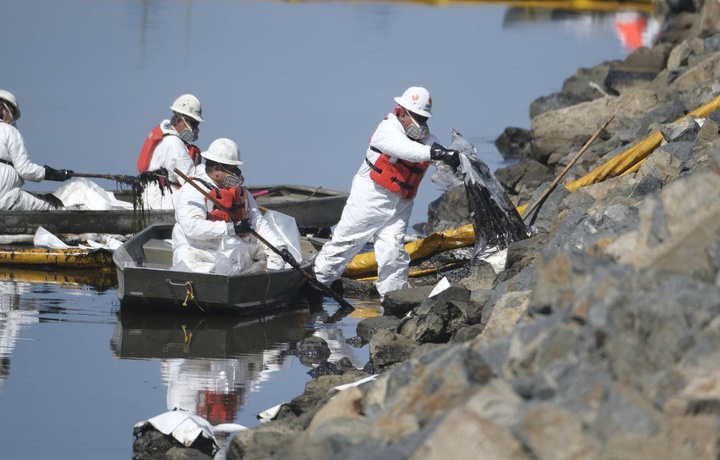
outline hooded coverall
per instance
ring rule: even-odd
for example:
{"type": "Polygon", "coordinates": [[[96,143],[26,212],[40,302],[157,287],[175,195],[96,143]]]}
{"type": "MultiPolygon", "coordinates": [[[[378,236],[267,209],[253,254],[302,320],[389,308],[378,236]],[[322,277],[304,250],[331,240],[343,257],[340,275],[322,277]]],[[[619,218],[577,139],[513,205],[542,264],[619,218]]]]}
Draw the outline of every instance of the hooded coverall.
{"type": "Polygon", "coordinates": [[[22,136],[18,130],[13,126],[4,122],[0,121],[0,210],[52,210],[57,209],[46,201],[36,197],[30,193],[21,189],[26,180],[40,183],[45,177],[45,168],[31,162],[22,136]]]}
{"type": "MultiPolygon", "coordinates": [[[[170,126],[170,120],[164,120],[160,125],[162,131],[166,134],[154,150],[148,169],[150,172],[164,167],[168,173],[168,177],[171,182],[182,184],[182,180],[173,170],[177,168],[188,176],[193,176],[195,172],[195,165],[184,142],[180,138],[178,133],[170,126]]],[[[154,183],[150,183],[146,188],[143,196],[145,209],[174,209],[174,195],[178,193],[178,189],[167,190],[154,183]]]]}
{"type": "MultiPolygon", "coordinates": [[[[314,271],[318,280],[328,286],[340,277],[352,259],[372,237],[376,237],[374,245],[378,268],[376,287],[382,298],[389,291],[406,288],[410,258],[404,248],[404,240],[414,200],[404,198],[400,192],[394,193],[374,182],[370,177],[371,170],[364,159],[353,180],[350,193],[340,220],[333,233],[332,240],[324,245],[315,260],[314,271]]],[[[371,138],[366,154],[367,161],[374,164],[379,155],[372,147],[390,156],[415,163],[430,160],[430,145],[439,140],[431,134],[421,143],[408,138],[401,123],[391,112],[378,126],[371,138]]]]}

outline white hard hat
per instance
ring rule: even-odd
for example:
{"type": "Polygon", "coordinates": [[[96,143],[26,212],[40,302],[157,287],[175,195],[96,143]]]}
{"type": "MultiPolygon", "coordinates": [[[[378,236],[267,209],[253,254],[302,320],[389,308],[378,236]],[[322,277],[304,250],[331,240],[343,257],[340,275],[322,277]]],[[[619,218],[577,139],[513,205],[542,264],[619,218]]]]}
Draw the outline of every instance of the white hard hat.
{"type": "Polygon", "coordinates": [[[0,99],[10,104],[13,108],[15,112],[15,120],[19,119],[21,115],[21,112],[16,98],[13,94],[8,91],[4,90],[0,90],[0,99]]]}
{"type": "Polygon", "coordinates": [[[219,138],[211,143],[207,151],[200,153],[205,159],[214,161],[221,164],[230,165],[241,165],[244,163],[240,159],[240,153],[237,144],[232,140],[225,138],[219,138]]]}
{"type": "Polygon", "coordinates": [[[188,116],[199,122],[203,122],[202,113],[202,108],[199,100],[194,96],[190,94],[185,94],[178,97],[170,108],[176,113],[188,116]]]}
{"type": "Polygon", "coordinates": [[[404,108],[419,115],[429,118],[432,116],[432,99],[428,90],[422,87],[410,87],[404,92],[402,96],[393,98],[395,101],[404,108]]]}

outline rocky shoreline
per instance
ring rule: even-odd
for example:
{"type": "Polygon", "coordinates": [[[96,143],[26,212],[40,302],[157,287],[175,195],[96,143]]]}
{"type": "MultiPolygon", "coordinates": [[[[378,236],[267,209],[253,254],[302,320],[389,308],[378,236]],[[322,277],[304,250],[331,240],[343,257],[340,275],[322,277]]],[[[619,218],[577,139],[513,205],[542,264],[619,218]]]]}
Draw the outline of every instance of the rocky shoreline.
{"type": "MultiPolygon", "coordinates": [[[[509,128],[498,141],[498,148],[521,152],[516,164],[495,172],[516,205],[535,201],[609,116],[615,117],[560,183],[565,186],[618,156],[653,132],[661,132],[664,140],[634,171],[571,191],[558,185],[532,218],[538,234],[509,246],[506,270],[497,274],[484,263],[450,278],[452,286],[435,297],[427,297],[438,278],[413,282],[413,288],[388,294],[383,302],[383,316],[362,320],[353,343],[369,346],[370,360],[362,371],[345,362],[328,363],[321,338],[303,344],[308,356],[320,357],[303,394],[281,406],[274,420],[235,435],[226,454],[228,459],[543,459],[677,459],[720,458],[720,109],[703,118],[681,117],[720,98],[720,0],[684,4],[659,2],[656,7],[667,12],[664,31],[655,47],[639,49],[622,61],[603,63],[591,69],[581,69],[564,83],[562,93],[542,97],[533,103],[531,130],[509,128]],[[377,378],[338,392],[332,388],[373,376],[377,378]]],[[[464,193],[451,189],[430,208],[428,227],[431,232],[471,222],[466,214],[442,210],[463,208],[464,193]]]]}
{"type": "MultiPolygon", "coordinates": [[[[227,459],[483,458],[487,459],[668,458],[679,459],[720,458],[720,246],[720,109],[699,120],[674,121],[720,96],[720,0],[709,0],[685,11],[668,14],[663,34],[654,48],[637,50],[623,61],[604,63],[568,78],[561,94],[542,97],[533,103],[531,130],[516,130],[507,145],[523,146],[518,163],[495,172],[516,204],[534,202],[608,117],[615,117],[560,183],[570,183],[610,160],[653,132],[662,131],[664,141],[635,172],[570,191],[558,186],[539,209],[534,222],[539,234],[509,247],[506,270],[498,275],[482,264],[452,281],[451,288],[429,299],[430,285],[389,294],[383,303],[384,316],[367,319],[358,324],[358,342],[369,344],[370,360],[362,371],[342,363],[323,363],[303,394],[282,407],[275,420],[234,436],[227,459]],[[374,381],[336,393],[328,390],[376,374],[374,381]]],[[[468,215],[449,215],[441,209],[467,209],[462,191],[450,190],[430,208],[430,232],[470,223],[468,215]]]]}

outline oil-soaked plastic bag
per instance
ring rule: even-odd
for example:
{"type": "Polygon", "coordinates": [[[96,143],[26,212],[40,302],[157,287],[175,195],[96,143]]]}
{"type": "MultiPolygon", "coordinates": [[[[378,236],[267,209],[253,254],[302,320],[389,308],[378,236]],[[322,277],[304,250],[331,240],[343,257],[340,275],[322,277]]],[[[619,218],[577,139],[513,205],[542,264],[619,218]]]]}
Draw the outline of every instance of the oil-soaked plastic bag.
{"type": "Polygon", "coordinates": [[[476,148],[453,129],[450,148],[460,151],[460,164],[456,172],[448,165],[440,165],[432,179],[434,183],[454,185],[464,182],[475,233],[475,246],[473,254],[472,263],[483,260],[507,248],[511,242],[523,240],[529,236],[530,232],[513,204],[508,197],[502,185],[495,177],[487,165],[478,158],[476,148]]]}
{"type": "Polygon", "coordinates": [[[95,183],[85,178],[73,178],[72,180],[59,187],[53,194],[62,201],[65,207],[69,209],[84,210],[109,210],[114,207],[107,192],[95,183]]]}
{"type": "MultiPolygon", "coordinates": [[[[301,250],[301,240],[299,231],[294,217],[272,210],[266,210],[264,217],[268,223],[282,239],[285,246],[297,261],[301,261],[302,257],[301,250]]],[[[291,266],[280,259],[281,264],[281,268],[291,268],[291,266]]],[[[275,255],[273,251],[267,250],[269,254],[275,255]]]]}
{"type": "Polygon", "coordinates": [[[235,275],[242,273],[250,273],[259,272],[265,270],[267,266],[267,257],[260,244],[246,242],[246,241],[233,235],[226,235],[221,242],[215,254],[216,260],[211,272],[220,274],[235,275]]]}

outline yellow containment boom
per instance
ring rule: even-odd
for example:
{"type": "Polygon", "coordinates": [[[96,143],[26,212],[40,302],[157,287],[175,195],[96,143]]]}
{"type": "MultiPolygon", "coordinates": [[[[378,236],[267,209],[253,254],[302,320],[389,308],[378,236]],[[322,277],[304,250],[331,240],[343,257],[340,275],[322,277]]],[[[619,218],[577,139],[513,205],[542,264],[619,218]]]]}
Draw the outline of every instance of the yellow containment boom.
{"type": "Polygon", "coordinates": [[[83,289],[88,286],[104,289],[116,286],[117,280],[115,273],[108,270],[64,269],[61,271],[52,271],[13,266],[9,267],[0,268],[0,282],[9,282],[29,284],[45,284],[58,285],[70,289],[74,288],[83,289]]]}
{"type": "MultiPolygon", "coordinates": [[[[609,178],[626,175],[637,171],[646,157],[650,155],[662,142],[663,137],[661,132],[656,132],[643,139],[623,153],[617,156],[580,178],[566,185],[567,189],[572,192],[584,186],[600,182],[609,178]]],[[[412,260],[425,257],[438,251],[469,246],[475,244],[475,236],[472,223],[458,228],[432,234],[423,239],[406,244],[405,248],[412,260]]],[[[378,271],[374,251],[355,256],[343,274],[348,277],[357,277],[378,271]]],[[[715,99],[675,121],[677,123],[688,117],[704,118],[712,112],[720,108],[720,95],[715,99]]],[[[516,208],[522,216],[527,207],[527,203],[516,208]]]]}
{"type": "MultiPolygon", "coordinates": [[[[636,171],[647,156],[659,146],[663,139],[662,132],[657,132],[648,136],[623,153],[611,159],[607,162],[584,176],[572,182],[565,186],[571,192],[576,190],[584,186],[600,182],[606,179],[619,176],[636,171]]],[[[677,123],[688,117],[704,118],[712,112],[720,108],[720,95],[715,99],[675,121],[677,123]]]]}
{"type": "MultiPolygon", "coordinates": [[[[469,246],[475,244],[475,236],[472,224],[468,224],[458,228],[434,233],[425,238],[405,244],[405,248],[412,260],[423,258],[439,251],[459,248],[469,246]]],[[[351,277],[356,277],[373,272],[377,272],[377,262],[374,252],[366,252],[355,256],[344,273],[344,276],[351,277]]]]}
{"type": "Polygon", "coordinates": [[[0,247],[0,265],[16,265],[53,267],[60,266],[66,268],[103,268],[112,266],[112,254],[109,250],[103,249],[90,249],[76,248],[60,249],[13,247],[0,247]]]}

